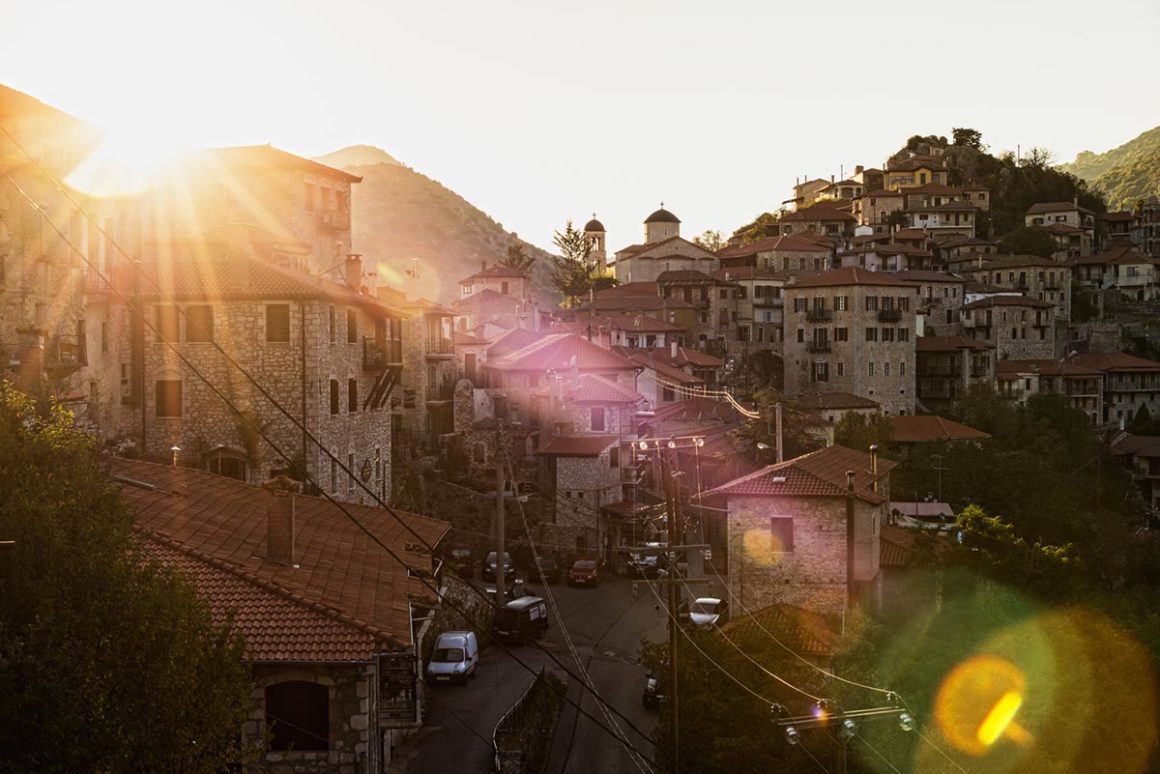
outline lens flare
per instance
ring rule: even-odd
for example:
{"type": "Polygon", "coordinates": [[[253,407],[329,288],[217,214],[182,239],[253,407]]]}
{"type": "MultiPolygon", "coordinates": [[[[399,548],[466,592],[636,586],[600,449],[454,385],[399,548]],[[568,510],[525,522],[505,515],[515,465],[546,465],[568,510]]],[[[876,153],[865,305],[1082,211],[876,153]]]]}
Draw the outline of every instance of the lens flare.
{"type": "Polygon", "coordinates": [[[957,748],[973,756],[982,756],[998,741],[1013,722],[1022,704],[1026,686],[1025,676],[1019,668],[1009,661],[992,655],[971,658],[955,667],[944,680],[936,698],[935,717],[940,729],[949,742],[957,748]]]}
{"type": "Polygon", "coordinates": [[[750,561],[760,566],[771,567],[781,562],[785,552],[785,548],[778,539],[776,535],[772,536],[768,530],[752,529],[745,532],[743,536],[743,542],[745,554],[750,561]]]}
{"type": "Polygon", "coordinates": [[[977,738],[984,746],[989,747],[994,744],[1007,730],[1012,724],[1023,702],[1023,696],[1015,691],[1008,691],[1003,695],[984,719],[977,733],[977,738]]]}

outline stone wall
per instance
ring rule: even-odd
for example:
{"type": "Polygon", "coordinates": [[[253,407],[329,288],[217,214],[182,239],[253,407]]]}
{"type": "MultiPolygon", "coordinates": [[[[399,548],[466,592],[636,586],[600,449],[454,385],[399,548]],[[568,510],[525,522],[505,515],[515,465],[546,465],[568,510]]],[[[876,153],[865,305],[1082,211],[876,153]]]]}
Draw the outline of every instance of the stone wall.
{"type": "MultiPolygon", "coordinates": [[[[730,497],[729,501],[728,540],[730,590],[746,609],[755,611],[774,603],[788,603],[821,613],[842,613],[847,607],[845,498],[774,498],[730,497]],[[793,551],[776,551],[770,521],[775,516],[793,518],[793,551]]],[[[870,581],[876,576],[879,562],[880,507],[858,500],[856,504],[855,577],[860,581],[870,581]]]]}

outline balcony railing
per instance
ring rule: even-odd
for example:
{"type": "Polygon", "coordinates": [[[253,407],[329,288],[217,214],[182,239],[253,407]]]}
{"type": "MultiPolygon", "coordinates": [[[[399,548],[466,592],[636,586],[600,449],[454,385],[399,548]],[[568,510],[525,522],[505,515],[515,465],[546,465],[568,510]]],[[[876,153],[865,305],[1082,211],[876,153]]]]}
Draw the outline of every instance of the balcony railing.
{"type": "Polygon", "coordinates": [[[402,362],[402,342],[398,340],[380,340],[364,338],[363,343],[363,370],[379,370],[393,364],[398,364],[402,362]]]}
{"type": "Polygon", "coordinates": [[[426,385],[426,402],[435,402],[450,401],[454,399],[454,395],[456,383],[454,379],[443,379],[435,383],[426,385]]]}
{"type": "Polygon", "coordinates": [[[811,308],[806,311],[806,318],[808,322],[828,322],[833,320],[833,313],[831,310],[822,308],[811,308]]]}
{"type": "Polygon", "coordinates": [[[426,354],[440,356],[454,354],[453,343],[451,339],[442,338],[436,339],[429,338],[426,342],[426,354]]]}
{"type": "Polygon", "coordinates": [[[900,322],[902,318],[902,311],[896,308],[880,309],[877,317],[880,322],[900,322]]]}
{"type": "Polygon", "coordinates": [[[827,353],[831,352],[831,343],[827,340],[817,340],[808,342],[807,347],[807,351],[810,353],[827,353]]]}

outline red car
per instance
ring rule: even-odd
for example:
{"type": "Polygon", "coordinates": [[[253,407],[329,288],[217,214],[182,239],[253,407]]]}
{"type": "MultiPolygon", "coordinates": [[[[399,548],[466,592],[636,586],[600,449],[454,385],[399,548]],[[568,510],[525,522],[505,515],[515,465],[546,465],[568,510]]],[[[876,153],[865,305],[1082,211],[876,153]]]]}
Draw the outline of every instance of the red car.
{"type": "Polygon", "coordinates": [[[568,573],[568,581],[569,585],[589,585],[594,586],[599,585],[600,579],[599,569],[597,560],[591,559],[580,559],[575,561],[568,573]]]}

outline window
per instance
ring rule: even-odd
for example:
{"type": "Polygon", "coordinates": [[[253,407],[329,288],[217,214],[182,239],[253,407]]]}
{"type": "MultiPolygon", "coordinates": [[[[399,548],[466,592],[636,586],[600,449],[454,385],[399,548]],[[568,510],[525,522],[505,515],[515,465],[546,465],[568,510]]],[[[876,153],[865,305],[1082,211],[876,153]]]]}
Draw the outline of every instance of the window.
{"type": "Polygon", "coordinates": [[[270,751],[325,751],[329,749],[329,690],[327,686],[301,681],[289,681],[268,686],[265,690],[266,721],[270,737],[270,751]]]}
{"type": "Polygon", "coordinates": [[[883,363],[883,374],[886,378],[890,376],[890,364],[888,361],[883,363]]]}
{"type": "Polygon", "coordinates": [[[777,553],[792,552],[794,547],[793,532],[793,521],[792,517],[771,517],[770,521],[771,535],[771,551],[777,553]]]}
{"type": "Polygon", "coordinates": [[[881,341],[886,342],[894,342],[894,328],[887,328],[883,327],[881,331],[881,341]]]}
{"type": "Polygon", "coordinates": [[[336,309],[332,304],[328,310],[328,337],[329,343],[333,344],[336,342],[337,330],[337,318],[336,309]]]}
{"type": "Polygon", "coordinates": [[[845,374],[844,363],[843,361],[837,361],[837,377],[844,377],[845,374]]]}
{"type": "Polygon", "coordinates": [[[865,337],[867,342],[873,342],[877,341],[878,329],[873,327],[869,327],[865,329],[865,337]]]}
{"type": "Polygon", "coordinates": [[[907,342],[909,339],[909,329],[905,328],[899,328],[897,331],[897,340],[900,342],[907,342]]]}
{"type": "Polygon", "coordinates": [[[357,343],[357,314],[356,310],[352,308],[347,310],[346,318],[347,330],[347,343],[357,343]]]}
{"type": "Polygon", "coordinates": [[[108,353],[108,339],[109,325],[107,321],[101,323],[100,335],[101,353],[108,353]]]}
{"type": "Polygon", "coordinates": [[[591,432],[603,432],[605,429],[605,411],[603,407],[592,407],[591,412],[591,432]]]}
{"type": "Polygon", "coordinates": [[[336,416],[339,412],[339,382],[335,379],[331,379],[329,382],[329,413],[336,416]]]}
{"type": "Polygon", "coordinates": [[[609,460],[610,468],[619,468],[619,446],[613,445],[609,450],[609,460]]]}
{"type": "Polygon", "coordinates": [[[898,302],[897,306],[899,310],[904,311],[909,311],[909,297],[902,296],[898,298],[898,302]]]}
{"type": "Polygon", "coordinates": [[[330,489],[333,493],[337,491],[337,460],[332,457],[330,461],[330,489]]]}
{"type": "Polygon", "coordinates": [[[812,373],[812,382],[828,382],[828,363],[824,361],[819,361],[814,363],[814,367],[812,373]]]}
{"type": "Polygon", "coordinates": [[[804,343],[804,329],[798,328],[796,333],[797,337],[797,343],[804,343]]]}
{"type": "Polygon", "coordinates": [[[662,388],[662,401],[667,402],[673,402],[675,399],[675,394],[672,388],[666,386],[662,388]]]}
{"type": "Polygon", "coordinates": [[[347,466],[348,492],[353,492],[355,488],[355,457],[354,453],[348,453],[347,462],[347,466]]]}
{"type": "Polygon", "coordinates": [[[158,342],[177,342],[179,338],[178,308],[171,306],[158,306],[156,309],[156,333],[158,342]]]}
{"type": "Polygon", "coordinates": [[[356,379],[348,379],[348,413],[356,413],[358,409],[358,383],[356,379]]]}
{"type": "Polygon", "coordinates": [[[874,362],[868,362],[868,373],[867,371],[869,377],[874,377],[875,373],[874,362]]]}
{"type": "Polygon", "coordinates": [[[208,305],[191,305],[186,308],[186,342],[213,342],[213,307],[208,305]]]}
{"type": "Polygon", "coordinates": [[[794,311],[799,313],[807,311],[807,299],[803,297],[799,297],[794,299],[794,311]]]}
{"type": "Polygon", "coordinates": [[[876,296],[866,296],[864,300],[865,308],[866,311],[878,311],[878,300],[876,296]]]}
{"type": "Polygon", "coordinates": [[[728,296],[728,292],[727,289],[723,288],[719,290],[719,300],[727,300],[728,296]]]}
{"type": "Polygon", "coordinates": [[[905,361],[900,361],[898,365],[899,377],[906,377],[906,365],[905,361]]]}
{"type": "Polygon", "coordinates": [[[837,311],[848,311],[849,296],[835,296],[833,300],[834,302],[834,309],[837,311]]]}
{"type": "Polygon", "coordinates": [[[182,384],[180,380],[158,380],[155,385],[155,416],[161,418],[180,418],[182,414],[182,384]]]}
{"type": "Polygon", "coordinates": [[[288,343],[290,339],[290,309],[289,304],[267,304],[266,309],[266,341],[276,343],[288,343]]]}
{"type": "Polygon", "coordinates": [[[834,328],[833,331],[835,341],[848,341],[848,328],[842,327],[838,328],[834,328]]]}

